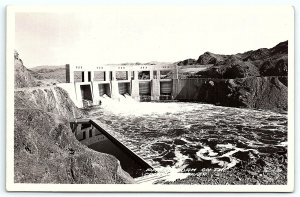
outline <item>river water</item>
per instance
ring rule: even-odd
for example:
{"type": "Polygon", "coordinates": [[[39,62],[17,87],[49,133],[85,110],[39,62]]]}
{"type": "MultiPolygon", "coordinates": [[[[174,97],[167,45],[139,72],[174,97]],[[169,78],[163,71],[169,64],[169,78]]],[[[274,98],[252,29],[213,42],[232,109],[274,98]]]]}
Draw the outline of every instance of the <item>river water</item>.
{"type": "Polygon", "coordinates": [[[264,111],[216,106],[208,104],[175,102],[157,103],[159,102],[136,102],[129,97],[120,97],[120,101],[114,101],[108,98],[103,99],[101,107],[91,111],[91,116],[98,119],[111,126],[115,131],[124,135],[126,141],[130,144],[130,148],[158,170],[184,174],[182,176],[186,177],[186,172],[199,172],[205,169],[229,169],[236,166],[241,163],[262,158],[266,155],[276,154],[281,155],[287,153],[287,115],[268,111],[264,111]]]}

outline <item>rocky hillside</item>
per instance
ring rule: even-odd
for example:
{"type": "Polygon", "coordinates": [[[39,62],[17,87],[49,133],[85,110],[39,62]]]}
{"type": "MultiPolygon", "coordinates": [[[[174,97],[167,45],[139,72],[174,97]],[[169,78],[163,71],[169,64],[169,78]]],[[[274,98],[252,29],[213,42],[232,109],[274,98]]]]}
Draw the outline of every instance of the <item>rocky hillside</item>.
{"type": "Polygon", "coordinates": [[[121,169],[119,162],[116,158],[110,155],[97,152],[86,147],[76,140],[69,127],[66,119],[59,115],[50,113],[40,109],[22,108],[16,108],[15,113],[14,151],[14,166],[15,172],[14,181],[17,183],[65,183],[63,184],[80,183],[105,184],[112,183],[132,183],[133,181],[129,175],[121,169]]]}
{"type": "Polygon", "coordinates": [[[40,66],[29,69],[33,72],[36,73],[43,78],[43,80],[48,82],[52,84],[59,83],[65,83],[66,81],[66,74],[65,67],[64,65],[62,66],[40,66]]]}
{"type": "Polygon", "coordinates": [[[81,112],[76,107],[69,97],[66,91],[58,87],[52,86],[46,86],[44,87],[38,87],[24,88],[21,90],[16,90],[14,94],[15,98],[15,108],[20,108],[39,109],[45,112],[55,114],[63,117],[68,120],[75,117],[79,117],[83,116],[81,112]]]}
{"type": "Polygon", "coordinates": [[[287,77],[247,77],[249,78],[233,79],[187,79],[179,81],[177,100],[184,101],[194,101],[214,104],[223,106],[265,109],[282,112],[287,110],[288,104],[287,100],[288,98],[287,77]]]}
{"type": "Polygon", "coordinates": [[[179,90],[176,99],[184,101],[197,101],[225,106],[236,107],[241,107],[263,109],[268,109],[278,111],[287,111],[288,81],[288,41],[284,41],[269,49],[263,48],[233,55],[223,55],[206,52],[200,56],[197,60],[193,59],[189,59],[176,63],[183,70],[191,71],[190,67],[202,69],[193,73],[190,72],[186,75],[189,80],[182,78],[178,83],[179,90]]]}
{"type": "Polygon", "coordinates": [[[28,69],[23,65],[23,61],[19,58],[19,55],[17,51],[15,51],[14,54],[14,64],[15,82],[14,86],[15,88],[30,87],[37,86],[38,83],[36,79],[28,69]]]}
{"type": "Polygon", "coordinates": [[[17,87],[24,87],[21,89],[15,89],[14,128],[14,166],[15,174],[14,179],[16,183],[86,183],[98,184],[103,183],[133,183],[133,179],[126,172],[122,170],[118,160],[113,156],[91,150],[77,141],[70,128],[69,124],[69,120],[75,117],[77,118],[82,116],[82,112],[77,109],[65,91],[60,88],[54,86],[36,87],[31,87],[36,85],[35,79],[18,58],[14,60],[17,68],[14,75],[23,77],[17,82],[17,87]]]}
{"type": "Polygon", "coordinates": [[[177,65],[180,66],[195,65],[197,63],[195,59],[190,58],[182,61],[177,62],[177,65]]]}
{"type": "Polygon", "coordinates": [[[210,52],[206,52],[199,56],[198,60],[188,59],[178,63],[178,65],[212,65],[208,69],[200,71],[191,77],[212,78],[223,78],[227,79],[234,78],[240,78],[258,76],[287,76],[288,68],[288,41],[280,43],[272,48],[269,49],[265,48],[260,48],[262,49],[248,51],[244,53],[240,53],[233,55],[225,55],[215,54],[210,52]]]}

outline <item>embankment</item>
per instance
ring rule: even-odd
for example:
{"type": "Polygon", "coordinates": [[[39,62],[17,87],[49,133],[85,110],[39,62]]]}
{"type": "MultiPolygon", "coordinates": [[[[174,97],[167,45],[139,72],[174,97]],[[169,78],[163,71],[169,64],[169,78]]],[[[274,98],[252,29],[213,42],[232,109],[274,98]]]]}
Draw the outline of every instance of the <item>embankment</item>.
{"type": "Polygon", "coordinates": [[[174,81],[173,88],[175,99],[181,101],[191,101],[202,102],[219,105],[233,107],[241,107],[261,109],[266,109],[276,111],[287,111],[287,100],[288,94],[287,81],[287,77],[276,77],[254,77],[231,79],[209,79],[205,78],[185,79],[181,79],[174,81]]]}
{"type": "Polygon", "coordinates": [[[77,141],[69,126],[69,120],[74,117],[79,117],[83,114],[76,108],[66,92],[59,87],[48,87],[15,89],[14,132],[14,173],[15,171],[14,181],[18,183],[85,183],[98,184],[133,183],[133,179],[127,173],[122,170],[118,160],[113,156],[91,150],[77,141]]]}

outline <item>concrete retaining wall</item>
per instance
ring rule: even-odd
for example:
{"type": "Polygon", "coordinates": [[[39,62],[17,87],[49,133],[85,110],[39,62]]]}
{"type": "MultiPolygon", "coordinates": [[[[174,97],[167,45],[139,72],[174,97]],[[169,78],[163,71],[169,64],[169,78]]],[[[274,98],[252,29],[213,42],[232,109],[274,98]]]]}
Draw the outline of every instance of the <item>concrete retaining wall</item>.
{"type": "Polygon", "coordinates": [[[175,100],[192,101],[197,101],[201,100],[201,97],[203,97],[203,92],[204,94],[203,87],[204,84],[208,83],[209,79],[202,79],[198,78],[200,79],[173,79],[173,84],[172,95],[175,100]]]}
{"type": "Polygon", "coordinates": [[[90,148],[99,152],[110,154],[116,157],[120,162],[123,169],[128,172],[131,176],[135,178],[143,175],[147,172],[155,172],[154,168],[132,151],[125,145],[114,136],[112,130],[106,128],[100,121],[96,120],[88,120],[78,119],[75,121],[70,123],[73,132],[78,140],[82,143],[86,145],[90,148]]]}

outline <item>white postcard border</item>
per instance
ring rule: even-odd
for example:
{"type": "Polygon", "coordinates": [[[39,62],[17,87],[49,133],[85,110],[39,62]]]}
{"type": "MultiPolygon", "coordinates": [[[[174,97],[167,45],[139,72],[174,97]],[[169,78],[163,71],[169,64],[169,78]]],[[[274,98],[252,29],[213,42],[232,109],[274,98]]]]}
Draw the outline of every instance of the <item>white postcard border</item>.
{"type": "MultiPolygon", "coordinates": [[[[285,9],[289,10],[289,20],[293,22],[290,23],[290,35],[288,41],[288,110],[288,181],[287,185],[160,185],[138,184],[61,184],[36,184],[14,183],[14,99],[14,62],[13,58],[15,31],[15,19],[14,17],[16,12],[74,12],[82,10],[82,6],[7,6],[7,13],[6,57],[6,75],[7,79],[6,84],[6,189],[9,191],[79,191],[92,192],[96,191],[127,192],[150,192],[154,191],[165,192],[292,192],[294,189],[294,126],[294,79],[295,75],[294,68],[295,67],[294,60],[294,8],[291,6],[272,6],[276,9],[285,9]]],[[[96,10],[98,6],[85,6],[85,10],[96,10]]],[[[221,9],[225,7],[215,6],[210,9],[221,9]]],[[[121,5],[119,9],[123,9],[121,5]]]]}

